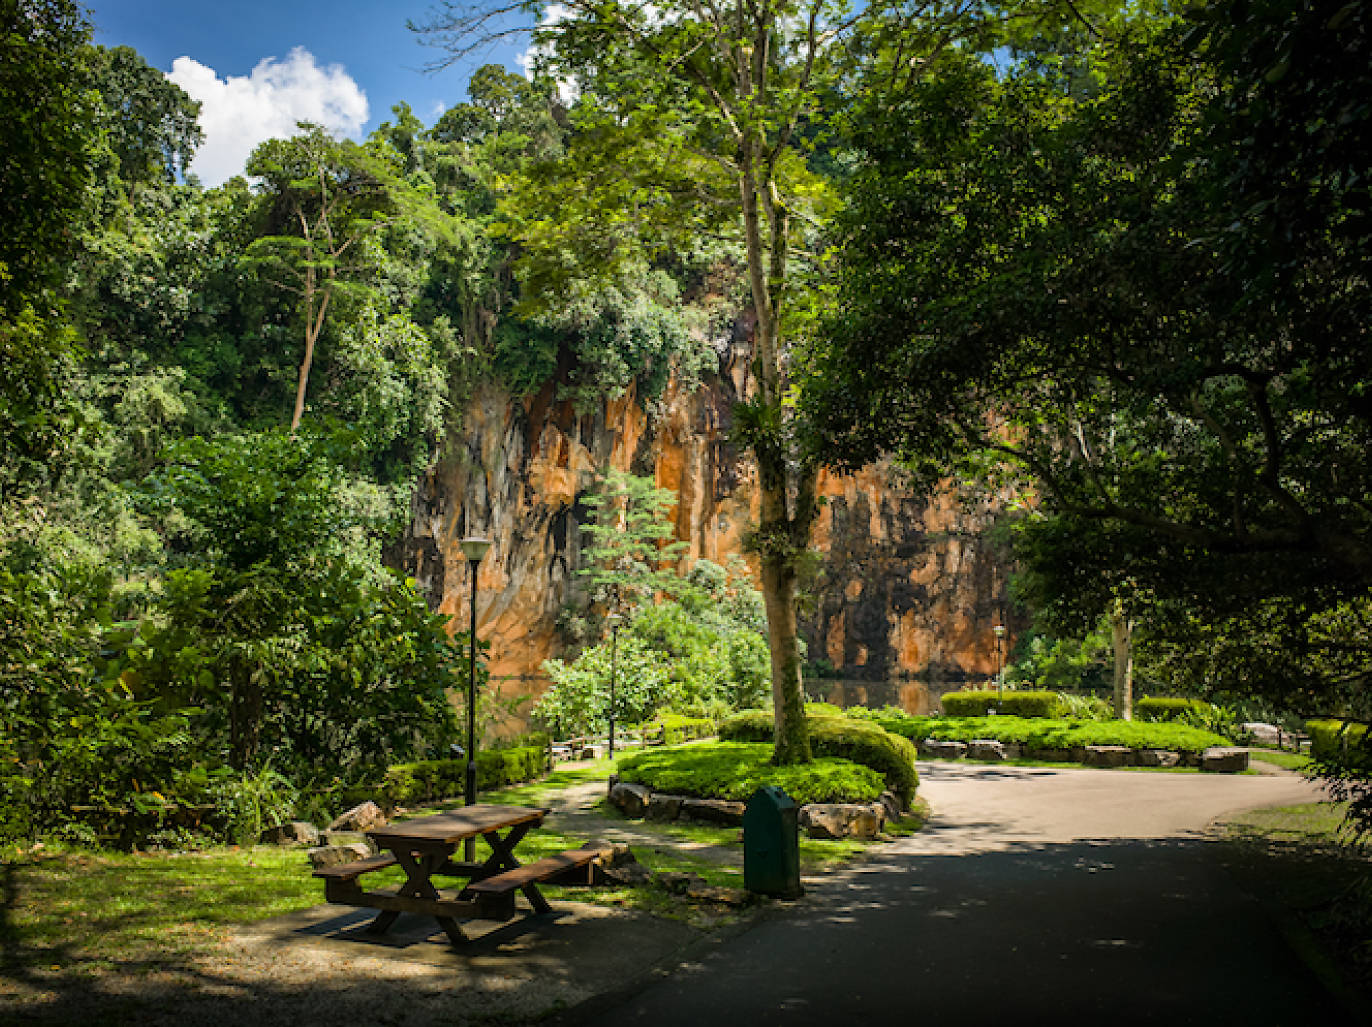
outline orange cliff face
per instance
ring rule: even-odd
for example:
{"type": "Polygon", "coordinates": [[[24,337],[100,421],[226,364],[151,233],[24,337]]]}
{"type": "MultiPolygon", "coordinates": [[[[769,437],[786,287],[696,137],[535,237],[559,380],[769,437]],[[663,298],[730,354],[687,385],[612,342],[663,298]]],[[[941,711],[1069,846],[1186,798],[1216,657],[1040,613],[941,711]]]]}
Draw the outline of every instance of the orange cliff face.
{"type": "MultiPolygon", "coordinates": [[[[596,488],[596,476],[609,467],[647,475],[679,495],[674,514],[677,537],[686,543],[682,569],[700,557],[722,563],[741,552],[755,497],[752,463],[726,441],[741,376],[726,373],[692,392],[672,387],[647,413],[631,393],[580,416],[548,386],[535,396],[517,400],[494,386],[481,389],[468,406],[462,431],[416,489],[410,530],[391,558],[403,564],[438,610],[453,617],[453,631],[466,630],[472,577],[457,542],[467,534],[485,535],[494,544],[478,570],[478,636],[491,643],[491,671],[506,695],[542,692],[544,660],[564,654],[557,622],[563,606],[574,598],[586,508],[580,502],[596,488]]],[[[994,673],[997,661],[991,627],[1005,608],[1006,554],[986,536],[997,510],[964,508],[949,491],[928,499],[901,489],[889,468],[876,464],[852,475],[821,474],[820,489],[825,501],[812,541],[823,556],[820,576],[809,588],[815,602],[801,620],[811,659],[826,659],[840,677],[880,681],[910,677],[951,684],[984,681],[994,673]]]]}

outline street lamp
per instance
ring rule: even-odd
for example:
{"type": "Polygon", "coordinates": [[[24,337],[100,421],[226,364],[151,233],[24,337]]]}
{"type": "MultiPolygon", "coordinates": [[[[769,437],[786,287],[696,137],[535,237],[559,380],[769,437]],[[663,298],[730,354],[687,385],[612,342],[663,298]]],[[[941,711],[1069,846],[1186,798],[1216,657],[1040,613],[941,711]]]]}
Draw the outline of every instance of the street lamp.
{"type": "Polygon", "coordinates": [[[1003,624],[997,623],[992,625],[992,631],[995,637],[996,643],[997,673],[997,687],[998,695],[997,710],[999,711],[1003,696],[1003,686],[1004,682],[1003,671],[1002,642],[1006,629],[1003,624]]]}
{"type": "MultiPolygon", "coordinates": [[[[479,565],[491,546],[491,541],[480,537],[470,536],[461,540],[460,547],[471,569],[470,629],[469,634],[469,666],[467,708],[467,762],[465,776],[465,805],[471,806],[476,803],[477,788],[475,715],[476,699],[477,598],[477,574],[479,565]]],[[[475,847],[473,838],[467,838],[464,848],[464,858],[469,862],[474,859],[475,847]]]]}
{"type": "Polygon", "coordinates": [[[609,723],[608,754],[613,759],[615,748],[615,740],[614,731],[615,727],[617,660],[617,636],[623,616],[616,612],[612,612],[606,615],[606,622],[610,626],[612,639],[612,653],[609,700],[609,723]]]}

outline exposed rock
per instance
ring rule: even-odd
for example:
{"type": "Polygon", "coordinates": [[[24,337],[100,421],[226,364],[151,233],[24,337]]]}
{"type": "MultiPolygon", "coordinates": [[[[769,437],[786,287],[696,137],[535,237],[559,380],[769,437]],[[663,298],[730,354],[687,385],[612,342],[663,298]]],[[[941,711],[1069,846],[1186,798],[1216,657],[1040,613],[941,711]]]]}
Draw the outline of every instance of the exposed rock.
{"type": "Polygon", "coordinates": [[[313,868],[317,869],[349,863],[372,856],[372,852],[364,843],[352,843],[354,844],[321,846],[309,850],[307,854],[313,868]]]}
{"type": "Polygon", "coordinates": [[[1006,760],[1018,760],[1023,758],[1023,748],[1020,744],[1014,743],[1002,743],[1004,750],[1006,760]]]}
{"type": "Polygon", "coordinates": [[[650,883],[653,877],[651,871],[640,863],[635,861],[619,865],[610,866],[603,869],[606,883],[630,886],[642,886],[650,883]]]}
{"type": "Polygon", "coordinates": [[[1246,750],[1238,748],[1226,747],[1213,747],[1204,751],[1201,758],[1201,770],[1207,772],[1232,773],[1238,772],[1248,769],[1249,756],[1246,750]]]}
{"type": "Polygon", "coordinates": [[[959,759],[966,755],[967,749],[967,744],[962,742],[931,739],[925,739],[921,746],[925,754],[933,758],[948,759],[959,759]]]}
{"type": "Polygon", "coordinates": [[[264,829],[259,840],[264,844],[318,846],[320,841],[319,831],[312,823],[300,821],[293,821],[264,829]]]}
{"type": "Polygon", "coordinates": [[[598,854],[596,861],[604,867],[616,867],[636,863],[636,858],[628,845],[624,843],[605,840],[589,840],[581,846],[581,850],[596,850],[598,854]]]}
{"type": "Polygon", "coordinates": [[[358,805],[340,815],[328,827],[328,831],[341,831],[364,832],[387,824],[387,818],[379,806],[374,802],[369,800],[358,805]]]}
{"type": "Polygon", "coordinates": [[[652,821],[667,822],[676,820],[681,814],[684,801],[684,797],[660,793],[652,793],[646,809],[645,818],[652,821]]]}
{"type": "Polygon", "coordinates": [[[713,886],[701,881],[700,883],[690,882],[685,891],[686,897],[694,901],[705,902],[713,902],[736,907],[742,907],[748,905],[753,901],[750,893],[742,889],[719,886],[713,886]]]}
{"type": "Polygon", "coordinates": [[[1181,763],[1181,754],[1175,751],[1159,749],[1141,749],[1136,752],[1137,765],[1148,767],[1178,767],[1181,763]]]}
{"type": "Polygon", "coordinates": [[[1026,754],[1029,759],[1051,762],[1073,762],[1073,751],[1069,749],[1050,748],[1046,749],[1026,749],[1026,754]]]}
{"type": "Polygon", "coordinates": [[[708,884],[702,877],[692,872],[660,872],[653,875],[653,880],[668,891],[677,894],[686,894],[693,888],[709,888],[708,884]]]}
{"type": "Polygon", "coordinates": [[[899,818],[904,814],[905,809],[899,798],[894,792],[887,790],[882,793],[879,800],[884,807],[886,820],[894,820],[899,818]]]}
{"type": "Polygon", "coordinates": [[[1240,725],[1240,730],[1252,737],[1254,742],[1261,745],[1276,746],[1281,744],[1283,737],[1283,732],[1275,725],[1262,722],[1248,722],[1240,725]]]}
{"type": "Polygon", "coordinates": [[[967,753],[967,758],[975,760],[988,761],[1003,761],[1007,758],[1004,745],[999,740],[983,739],[976,739],[968,742],[967,753]]]}
{"type": "Polygon", "coordinates": [[[1105,768],[1132,766],[1134,762],[1134,750],[1129,746],[1106,745],[1089,745],[1084,747],[1084,758],[1080,761],[1087,766],[1105,768]]]}
{"type": "Polygon", "coordinates": [[[321,833],[320,841],[315,844],[334,845],[364,844],[370,846],[369,840],[364,833],[356,831],[339,831],[327,830],[321,833]]]}
{"type": "Polygon", "coordinates": [[[869,804],[854,804],[844,803],[808,804],[801,807],[798,818],[800,826],[813,838],[838,839],[852,837],[864,840],[874,840],[878,835],[884,822],[884,807],[880,802],[869,804]]]}
{"type": "Polygon", "coordinates": [[[640,784],[624,782],[616,782],[609,791],[609,801],[627,817],[631,819],[641,818],[645,815],[651,795],[651,790],[640,784]]]}
{"type": "Polygon", "coordinates": [[[745,803],[736,801],[688,798],[681,805],[680,816],[693,820],[730,826],[741,825],[746,807],[745,803]]]}

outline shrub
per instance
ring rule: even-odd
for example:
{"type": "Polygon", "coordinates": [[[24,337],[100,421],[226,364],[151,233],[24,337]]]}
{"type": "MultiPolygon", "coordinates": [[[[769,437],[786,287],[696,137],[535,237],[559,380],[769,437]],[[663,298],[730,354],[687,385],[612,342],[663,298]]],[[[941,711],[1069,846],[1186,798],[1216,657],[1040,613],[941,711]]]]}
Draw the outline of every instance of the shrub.
{"type": "Polygon", "coordinates": [[[1209,704],[1197,699],[1190,698],[1146,697],[1138,700],[1134,705],[1134,713],[1137,720],[1145,722],[1177,721],[1186,719],[1191,715],[1202,712],[1209,704]]]}
{"type": "MultiPolygon", "coordinates": [[[[906,804],[913,795],[919,783],[915,767],[916,750],[908,740],[885,730],[880,724],[844,717],[819,716],[807,718],[812,750],[816,757],[836,756],[862,764],[880,773],[890,789],[906,804]]],[[[727,720],[720,727],[720,740],[746,742],[767,742],[773,739],[773,714],[768,711],[746,711],[727,720]]]]}
{"type": "Polygon", "coordinates": [[[1113,719],[1114,714],[1110,702],[1097,696],[1068,693],[1058,693],[1058,716],[1066,719],[1075,720],[1103,721],[1113,719]]]}
{"type": "MultiPolygon", "coordinates": [[[[350,797],[376,797],[389,807],[409,802],[433,800],[461,795],[465,787],[466,760],[453,759],[419,761],[391,766],[380,785],[374,788],[361,788],[349,793],[350,797]]],[[[484,790],[527,781],[541,776],[549,768],[549,751],[545,747],[533,745],[478,751],[476,758],[478,788],[484,790]]]]}
{"type": "Polygon", "coordinates": [[[1342,826],[1355,836],[1364,837],[1372,833],[1372,737],[1369,733],[1370,724],[1336,719],[1318,719],[1306,722],[1306,729],[1311,737],[1311,752],[1314,770],[1334,801],[1348,803],[1342,826]]]}
{"type": "Polygon", "coordinates": [[[1007,691],[1002,694],[991,690],[946,693],[941,700],[944,711],[948,716],[960,717],[983,716],[996,709],[1003,715],[1050,718],[1060,716],[1061,702],[1057,693],[1045,691],[1007,691]]]}
{"type": "Polygon", "coordinates": [[[717,726],[715,721],[707,718],[693,718],[665,712],[654,721],[643,726],[644,738],[652,744],[676,745],[683,742],[713,736],[716,732],[717,726]]]}
{"type": "Polygon", "coordinates": [[[907,717],[882,721],[886,730],[915,741],[931,738],[945,740],[968,741],[975,739],[993,739],[1034,749],[1069,749],[1091,745],[1122,745],[1134,748],[1156,748],[1198,753],[1209,747],[1228,744],[1224,737],[1185,725],[1172,723],[1143,723],[1119,720],[1098,722],[1004,716],[959,718],[907,717]]]}
{"type": "Polygon", "coordinates": [[[1306,722],[1305,728],[1311,739],[1311,756],[1318,761],[1360,763],[1372,766],[1372,761],[1369,757],[1369,725],[1340,719],[1314,719],[1306,722]]]}
{"type": "Polygon", "coordinates": [[[616,766],[620,779],[667,793],[745,802],[762,784],[781,787],[798,804],[817,802],[865,802],[877,799],[885,786],[879,772],[848,760],[833,757],[819,758],[807,764],[779,767],[771,764],[772,746],[764,743],[723,742],[675,748],[648,750],[622,758],[616,766]]]}

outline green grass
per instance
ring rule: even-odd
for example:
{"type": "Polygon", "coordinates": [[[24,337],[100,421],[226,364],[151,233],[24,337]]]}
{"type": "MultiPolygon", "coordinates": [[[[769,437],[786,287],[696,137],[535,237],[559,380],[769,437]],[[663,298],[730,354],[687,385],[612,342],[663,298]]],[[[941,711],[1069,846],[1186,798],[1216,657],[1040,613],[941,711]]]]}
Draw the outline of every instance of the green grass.
{"type": "Polygon", "coordinates": [[[1250,760],[1258,760],[1291,770],[1302,771],[1309,765],[1310,759],[1307,755],[1275,750],[1261,749],[1250,749],[1250,760]]]}

